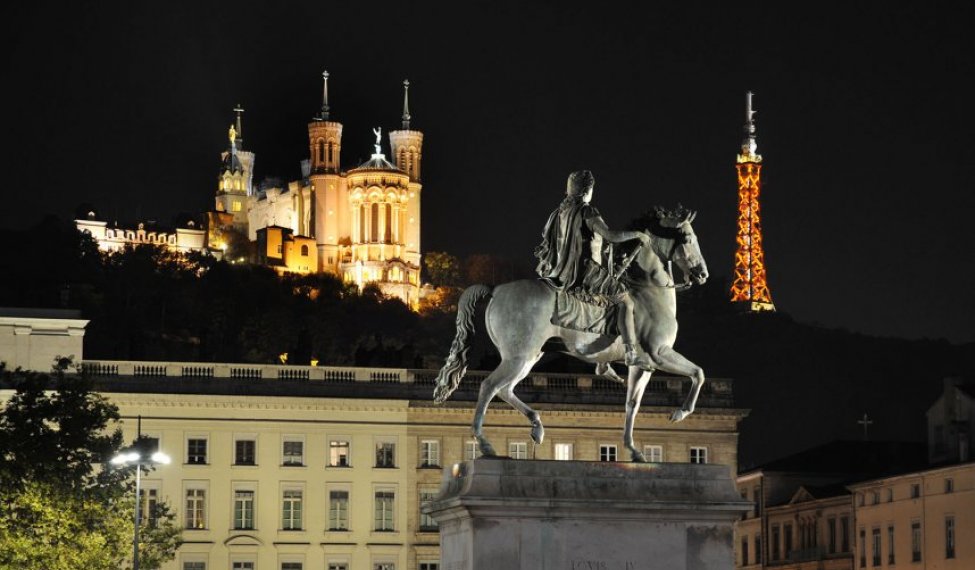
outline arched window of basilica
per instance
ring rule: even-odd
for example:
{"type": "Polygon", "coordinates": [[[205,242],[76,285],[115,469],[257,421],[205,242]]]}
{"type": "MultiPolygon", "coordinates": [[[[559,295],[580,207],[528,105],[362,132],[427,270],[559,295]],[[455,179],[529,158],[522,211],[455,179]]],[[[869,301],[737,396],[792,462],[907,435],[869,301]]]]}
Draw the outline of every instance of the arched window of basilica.
{"type": "Polygon", "coordinates": [[[302,245],[301,248],[301,255],[307,257],[309,254],[309,249],[307,245],[302,245]]]}
{"type": "Polygon", "coordinates": [[[385,243],[392,243],[392,225],[393,227],[392,219],[392,205],[388,201],[385,205],[385,234],[384,239],[385,243]]]}
{"type": "Polygon", "coordinates": [[[379,205],[378,201],[371,204],[371,240],[374,244],[379,241],[379,205]]]}
{"type": "Polygon", "coordinates": [[[325,152],[326,147],[325,143],[323,139],[319,139],[317,142],[317,151],[318,157],[317,162],[321,164],[326,161],[326,150],[325,152]]]}

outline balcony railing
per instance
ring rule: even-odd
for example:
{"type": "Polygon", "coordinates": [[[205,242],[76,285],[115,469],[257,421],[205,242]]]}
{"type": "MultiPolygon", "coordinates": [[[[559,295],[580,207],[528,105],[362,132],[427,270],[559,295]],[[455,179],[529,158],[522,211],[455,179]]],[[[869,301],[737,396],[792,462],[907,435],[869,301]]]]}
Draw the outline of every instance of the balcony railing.
{"type": "MultiPolygon", "coordinates": [[[[280,381],[334,384],[412,385],[417,387],[432,388],[438,374],[437,370],[357,367],[224,363],[86,360],[81,363],[82,370],[93,378],[107,378],[150,379],[156,383],[163,379],[226,379],[246,381],[280,381]]],[[[588,374],[532,373],[519,384],[518,392],[527,395],[544,395],[554,392],[566,394],[613,396],[624,397],[626,390],[625,385],[605,377],[588,374]]],[[[646,388],[644,404],[670,405],[679,404],[690,390],[689,379],[676,377],[656,376],[646,388]]],[[[709,378],[702,390],[700,404],[713,407],[729,407],[733,406],[731,378],[709,378]]],[[[488,371],[468,371],[460,386],[459,391],[477,392],[488,371]]]]}

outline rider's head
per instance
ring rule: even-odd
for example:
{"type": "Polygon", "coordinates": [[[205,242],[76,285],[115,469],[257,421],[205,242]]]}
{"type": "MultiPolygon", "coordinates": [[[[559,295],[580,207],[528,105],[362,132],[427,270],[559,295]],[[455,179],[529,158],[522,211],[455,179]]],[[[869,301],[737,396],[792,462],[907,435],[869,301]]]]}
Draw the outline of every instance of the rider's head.
{"type": "Polygon", "coordinates": [[[588,203],[591,198],[594,185],[594,178],[591,172],[587,170],[572,172],[568,178],[566,195],[570,197],[576,197],[588,203]]]}

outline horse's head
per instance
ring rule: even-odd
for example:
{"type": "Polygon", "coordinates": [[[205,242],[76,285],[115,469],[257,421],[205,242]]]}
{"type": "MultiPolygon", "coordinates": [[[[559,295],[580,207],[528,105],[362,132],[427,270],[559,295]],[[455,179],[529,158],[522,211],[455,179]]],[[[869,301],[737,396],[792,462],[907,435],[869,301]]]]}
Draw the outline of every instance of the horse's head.
{"type": "Polygon", "coordinates": [[[708,273],[706,263],[700,250],[699,243],[692,227],[692,223],[696,216],[696,212],[688,210],[679,205],[677,209],[672,211],[659,207],[655,208],[655,216],[651,218],[651,223],[648,231],[653,237],[653,251],[664,262],[673,261],[681,270],[687,279],[692,280],[698,284],[704,284],[708,277],[708,273]]]}

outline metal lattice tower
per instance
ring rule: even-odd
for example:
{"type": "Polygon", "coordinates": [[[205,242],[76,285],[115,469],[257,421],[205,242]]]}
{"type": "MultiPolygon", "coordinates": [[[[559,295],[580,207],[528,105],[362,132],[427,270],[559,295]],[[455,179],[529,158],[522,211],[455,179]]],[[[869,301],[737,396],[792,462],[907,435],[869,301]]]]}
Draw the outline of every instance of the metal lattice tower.
{"type": "Polygon", "coordinates": [[[731,289],[731,302],[747,304],[748,311],[775,311],[767,283],[762,238],[760,214],[761,167],[762,157],[756,152],[757,147],[752,105],[752,91],[746,94],[746,120],[744,128],[745,136],[737,162],[738,193],[739,197],[734,279],[731,289]]]}

